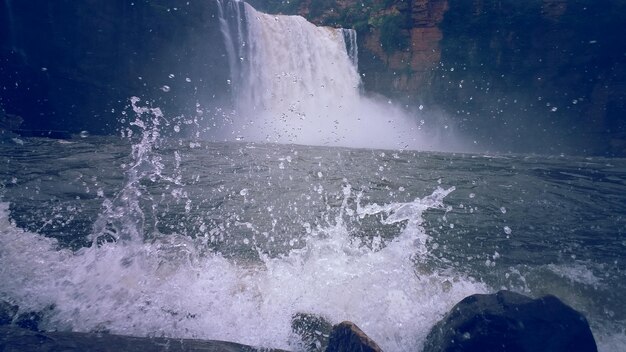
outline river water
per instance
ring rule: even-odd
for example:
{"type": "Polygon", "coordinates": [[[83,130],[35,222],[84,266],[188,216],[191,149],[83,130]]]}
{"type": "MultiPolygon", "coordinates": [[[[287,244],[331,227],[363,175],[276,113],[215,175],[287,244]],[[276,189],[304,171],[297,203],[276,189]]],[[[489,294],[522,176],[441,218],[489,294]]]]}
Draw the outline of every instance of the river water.
{"type": "Polygon", "coordinates": [[[76,138],[69,141],[33,138],[4,139],[0,145],[0,298],[19,304],[23,310],[44,311],[44,329],[99,331],[145,336],[168,336],[228,340],[262,346],[298,349],[298,339],[290,330],[290,317],[299,312],[319,314],[333,323],[351,319],[388,351],[419,350],[430,327],[457,302],[469,294],[492,292],[505,288],[533,296],[554,294],[587,316],[601,351],[618,351],[626,346],[624,297],[626,293],[626,159],[615,159],[528,155],[491,155],[398,150],[382,150],[235,142],[218,143],[159,135],[161,117],[153,111],[141,111],[122,136],[76,138]]]}

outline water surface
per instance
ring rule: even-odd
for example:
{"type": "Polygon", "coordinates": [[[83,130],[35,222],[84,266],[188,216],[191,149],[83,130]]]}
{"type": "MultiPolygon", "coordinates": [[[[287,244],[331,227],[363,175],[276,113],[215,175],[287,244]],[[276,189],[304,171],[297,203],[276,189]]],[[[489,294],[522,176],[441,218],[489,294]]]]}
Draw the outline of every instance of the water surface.
{"type": "Polygon", "coordinates": [[[217,143],[163,137],[148,127],[131,137],[88,137],[65,141],[31,138],[5,140],[0,145],[2,196],[0,226],[0,298],[12,300],[25,309],[47,310],[44,328],[84,331],[106,331],[136,335],[190,337],[229,340],[258,345],[296,349],[299,341],[288,328],[291,316],[299,311],[323,315],[334,323],[352,319],[389,352],[419,348],[430,327],[465,295],[507,288],[533,296],[553,293],[588,317],[601,350],[613,351],[626,343],[623,329],[626,316],[622,297],[626,294],[624,252],[626,248],[626,160],[561,156],[463,154],[244,143],[217,143]]]}

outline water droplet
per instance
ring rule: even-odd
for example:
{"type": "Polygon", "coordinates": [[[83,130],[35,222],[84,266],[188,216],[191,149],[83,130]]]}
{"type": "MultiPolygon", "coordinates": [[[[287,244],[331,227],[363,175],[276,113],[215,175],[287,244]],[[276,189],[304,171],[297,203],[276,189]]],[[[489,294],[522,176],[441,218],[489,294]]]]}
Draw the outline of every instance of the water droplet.
{"type": "Polygon", "coordinates": [[[167,76],[171,79],[175,78],[175,75],[174,74],[170,74],[167,76]]]}
{"type": "Polygon", "coordinates": [[[179,125],[175,125],[174,127],[174,131],[178,133],[179,131],[180,133],[180,127],[179,125]]]}
{"type": "Polygon", "coordinates": [[[513,232],[512,231],[510,227],[506,226],[503,229],[506,234],[509,235],[513,232]]]}
{"type": "Polygon", "coordinates": [[[85,130],[84,130],[80,132],[79,135],[81,138],[85,138],[89,137],[89,132],[85,130]]]}
{"type": "Polygon", "coordinates": [[[167,85],[165,85],[161,87],[161,90],[164,92],[169,92],[171,88],[167,85]]]}
{"type": "Polygon", "coordinates": [[[469,198],[475,198],[475,194],[474,193],[470,193],[469,196],[469,198]]]}
{"type": "Polygon", "coordinates": [[[500,207],[500,211],[504,214],[506,214],[507,210],[505,207],[500,207]]]}
{"type": "Polygon", "coordinates": [[[419,110],[423,110],[424,108],[424,106],[423,105],[419,105],[419,110]]]}

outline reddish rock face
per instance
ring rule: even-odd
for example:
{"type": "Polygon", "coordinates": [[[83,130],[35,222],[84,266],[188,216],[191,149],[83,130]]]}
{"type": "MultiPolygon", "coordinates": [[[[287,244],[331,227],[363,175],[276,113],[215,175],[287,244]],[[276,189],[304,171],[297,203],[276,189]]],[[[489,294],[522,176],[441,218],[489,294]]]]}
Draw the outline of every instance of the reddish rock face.
{"type": "Polygon", "coordinates": [[[397,94],[406,95],[414,95],[427,83],[430,77],[430,72],[439,64],[441,57],[441,51],[440,42],[444,36],[438,26],[443,19],[448,8],[448,0],[418,0],[411,3],[409,8],[405,10],[410,12],[410,28],[405,30],[406,34],[409,38],[409,46],[405,49],[399,49],[389,52],[383,50],[380,37],[380,30],[374,29],[364,34],[365,49],[385,63],[387,74],[391,75],[391,85],[397,94]]]}
{"type": "Polygon", "coordinates": [[[443,37],[441,30],[437,27],[428,27],[424,28],[413,28],[411,31],[411,68],[415,71],[424,72],[435,66],[439,63],[441,56],[441,49],[439,43],[443,37]]]}
{"type": "Polygon", "coordinates": [[[438,25],[443,20],[445,13],[449,8],[447,0],[417,0],[412,3],[411,16],[414,22],[417,27],[433,27],[438,25]]]}

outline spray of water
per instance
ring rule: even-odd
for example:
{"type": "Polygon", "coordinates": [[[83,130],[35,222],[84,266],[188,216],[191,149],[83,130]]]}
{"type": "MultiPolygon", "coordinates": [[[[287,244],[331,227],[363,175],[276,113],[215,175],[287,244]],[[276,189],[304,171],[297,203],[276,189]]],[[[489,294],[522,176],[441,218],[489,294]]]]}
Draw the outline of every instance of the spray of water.
{"type": "Polygon", "coordinates": [[[194,238],[175,234],[164,235],[149,233],[145,224],[144,203],[154,201],[147,196],[143,184],[158,181],[177,184],[177,178],[164,179],[159,150],[159,125],[163,117],[159,110],[137,106],[139,101],[133,98],[133,108],[137,116],[131,125],[142,133],[132,148],[132,163],[126,168],[125,185],[112,199],[106,201],[93,230],[94,245],[74,252],[59,248],[56,240],[19,229],[9,221],[9,204],[0,203],[0,297],[15,301],[24,311],[50,309],[43,328],[82,331],[106,331],[130,335],[186,337],[237,341],[254,345],[295,349],[299,342],[290,329],[292,315],[301,312],[319,314],[334,323],[347,319],[355,321],[388,351],[419,349],[429,328],[456,302],[470,293],[487,291],[486,286],[444,269],[417,273],[416,262],[427,257],[426,244],[430,238],[422,226],[422,213],[428,209],[442,209],[444,197],[454,190],[439,188],[431,195],[406,203],[364,204],[361,195],[345,182],[341,204],[328,211],[336,217],[309,230],[302,247],[292,249],[281,256],[271,256],[262,248],[256,247],[260,260],[249,260],[245,256],[227,258],[208,246],[209,238],[202,233],[194,238]],[[355,223],[364,218],[373,218],[384,223],[401,225],[394,239],[368,241],[351,236],[348,223],[355,223]],[[97,240],[109,236],[112,240],[97,240]]]}

